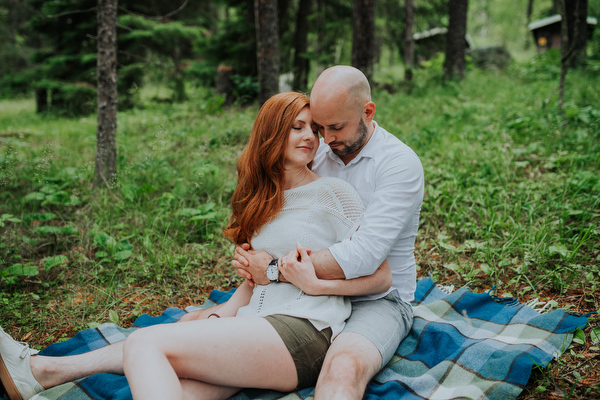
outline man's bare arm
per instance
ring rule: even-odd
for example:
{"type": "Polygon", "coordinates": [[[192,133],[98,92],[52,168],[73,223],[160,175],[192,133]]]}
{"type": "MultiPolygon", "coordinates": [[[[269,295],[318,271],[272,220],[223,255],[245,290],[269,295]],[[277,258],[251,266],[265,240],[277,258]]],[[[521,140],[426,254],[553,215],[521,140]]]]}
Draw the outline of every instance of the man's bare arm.
{"type": "MultiPolygon", "coordinates": [[[[250,250],[249,244],[244,244],[236,247],[232,266],[238,270],[238,274],[246,279],[250,280],[254,283],[264,285],[270,283],[265,274],[266,268],[273,257],[266,252],[250,250]]],[[[319,251],[310,253],[310,257],[315,269],[318,278],[330,280],[333,279],[346,279],[343,271],[328,249],[319,251]]]]}
{"type": "Polygon", "coordinates": [[[299,245],[296,250],[291,252],[280,260],[280,271],[287,280],[308,294],[313,295],[344,295],[353,296],[366,295],[380,293],[387,291],[392,286],[392,276],[390,267],[386,259],[381,265],[372,275],[351,279],[319,279],[316,274],[310,258],[306,250],[299,245]]]}
{"type": "Polygon", "coordinates": [[[329,280],[342,279],[347,279],[343,271],[331,253],[328,249],[324,249],[310,254],[310,258],[315,270],[316,274],[319,279],[329,280]]]}

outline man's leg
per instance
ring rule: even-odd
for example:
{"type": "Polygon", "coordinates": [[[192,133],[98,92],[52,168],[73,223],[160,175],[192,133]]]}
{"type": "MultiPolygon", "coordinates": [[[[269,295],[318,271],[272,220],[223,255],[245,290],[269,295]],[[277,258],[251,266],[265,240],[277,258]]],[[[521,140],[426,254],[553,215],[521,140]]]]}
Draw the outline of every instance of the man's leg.
{"type": "Polygon", "coordinates": [[[366,387],[371,378],[379,371],[382,362],[380,353],[373,343],[362,335],[351,332],[346,333],[342,332],[334,340],[327,353],[315,390],[315,399],[329,399],[333,400],[350,399],[362,399],[366,387]]]}
{"type": "Polygon", "coordinates": [[[376,300],[353,302],[352,307],[352,313],[342,333],[336,337],[328,351],[316,386],[315,395],[315,400],[342,399],[362,399],[368,383],[373,376],[391,359],[401,341],[409,332],[412,325],[413,317],[412,307],[407,303],[400,301],[391,293],[383,298],[376,300]]]}

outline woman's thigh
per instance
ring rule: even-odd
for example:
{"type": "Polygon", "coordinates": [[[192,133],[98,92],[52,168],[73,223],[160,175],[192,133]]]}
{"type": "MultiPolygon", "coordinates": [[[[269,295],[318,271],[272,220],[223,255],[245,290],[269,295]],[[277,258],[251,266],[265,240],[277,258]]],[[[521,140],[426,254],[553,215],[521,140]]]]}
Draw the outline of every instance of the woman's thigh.
{"type": "Polygon", "coordinates": [[[149,341],[150,346],[156,346],[165,354],[179,378],[192,379],[216,385],[244,388],[269,388],[282,391],[291,391],[297,386],[297,374],[293,360],[283,341],[271,324],[261,317],[218,318],[165,325],[159,325],[136,332],[144,335],[142,342],[149,341]]]}

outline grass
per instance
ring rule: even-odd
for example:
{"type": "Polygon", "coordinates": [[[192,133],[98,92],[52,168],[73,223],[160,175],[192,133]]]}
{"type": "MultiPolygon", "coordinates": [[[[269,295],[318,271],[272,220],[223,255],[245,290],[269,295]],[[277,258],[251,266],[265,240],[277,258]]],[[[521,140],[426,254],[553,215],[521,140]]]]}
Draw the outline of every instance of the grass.
{"type": "MultiPolygon", "coordinates": [[[[93,190],[96,117],[70,118],[35,114],[33,100],[0,101],[0,319],[5,329],[38,347],[70,337],[77,331],[109,320],[126,326],[142,313],[157,313],[169,306],[183,307],[202,302],[212,288],[227,289],[239,281],[230,265],[232,246],[223,239],[221,230],[228,218],[230,196],[235,184],[235,161],[244,144],[257,111],[256,106],[221,109],[208,89],[190,90],[190,101],[180,104],[151,103],[154,90],[143,98],[145,107],[118,114],[118,179],[110,190],[93,190]]],[[[598,73],[583,70],[569,73],[565,113],[557,109],[557,71],[545,60],[513,66],[508,72],[470,71],[465,82],[439,84],[439,64],[416,72],[415,83],[409,88],[398,79],[399,68],[379,72],[386,89],[374,89],[378,122],[418,152],[426,172],[426,192],[416,250],[420,276],[432,276],[436,281],[483,291],[495,286],[498,294],[525,301],[535,298],[579,313],[599,310],[600,246],[598,221],[600,214],[600,101],[598,73]]],[[[597,317],[591,315],[589,325],[563,357],[547,367],[536,369],[521,398],[548,398],[600,396],[599,349],[593,335],[599,331],[597,317]]]]}

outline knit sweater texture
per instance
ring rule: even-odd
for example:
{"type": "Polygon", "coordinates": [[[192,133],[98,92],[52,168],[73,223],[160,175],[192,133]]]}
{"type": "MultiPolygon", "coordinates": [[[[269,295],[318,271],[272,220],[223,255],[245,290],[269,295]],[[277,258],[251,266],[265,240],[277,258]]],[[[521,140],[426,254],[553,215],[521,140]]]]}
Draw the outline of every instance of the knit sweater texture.
{"type": "MultiPolygon", "coordinates": [[[[252,238],[252,247],[257,250],[264,250],[277,259],[285,256],[299,244],[315,252],[347,238],[357,229],[364,209],[360,196],[352,186],[340,179],[321,177],[315,181],[297,188],[286,190],[283,208],[279,214],[261,228],[259,232],[252,238]]],[[[276,282],[266,285],[256,285],[249,304],[238,311],[237,316],[263,316],[277,314],[283,314],[308,319],[319,331],[331,326],[334,338],[343,329],[345,321],[350,314],[350,304],[346,297],[340,296],[317,296],[307,295],[292,284],[281,282],[276,282]]]]}

